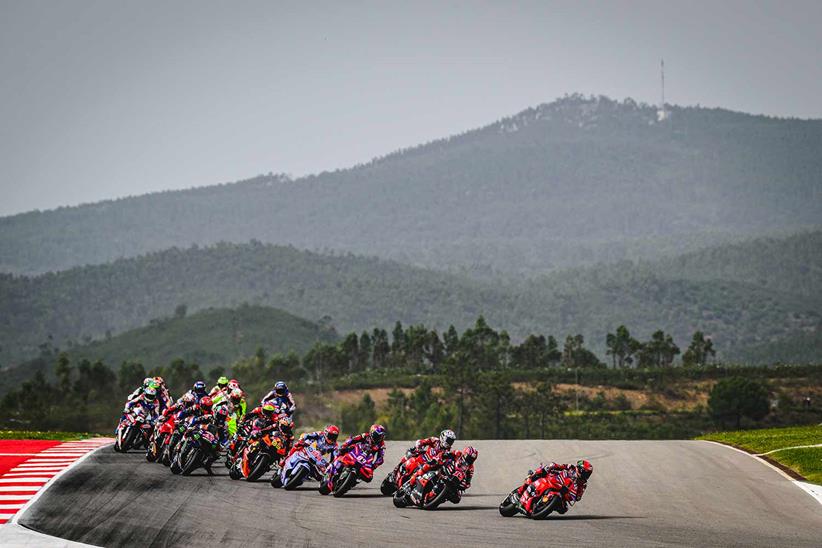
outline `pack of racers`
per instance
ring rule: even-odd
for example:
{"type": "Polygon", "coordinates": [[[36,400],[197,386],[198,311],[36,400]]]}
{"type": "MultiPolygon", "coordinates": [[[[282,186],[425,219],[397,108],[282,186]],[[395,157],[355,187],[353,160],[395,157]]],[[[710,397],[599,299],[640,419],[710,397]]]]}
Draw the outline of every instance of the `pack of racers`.
{"type": "MultiPolygon", "coordinates": [[[[356,448],[361,449],[368,456],[370,466],[375,469],[384,463],[386,429],[381,425],[375,424],[366,432],[349,437],[341,444],[337,443],[340,431],[336,425],[328,425],[325,429],[302,434],[295,442],[293,435],[294,423],[292,417],[297,405],[285,382],[279,380],[256,408],[246,412],[246,395],[236,380],[222,376],[209,392],[204,381],[196,381],[190,390],[173,403],[168,390],[162,377],[146,377],[141,385],[128,396],[122,416],[140,406],[149,419],[163,421],[172,419],[177,427],[170,443],[172,448],[188,430],[205,425],[214,425],[219,435],[220,446],[226,450],[226,466],[230,465],[241,453],[244,446],[251,437],[276,432],[287,444],[288,456],[311,443],[330,463],[320,492],[325,495],[334,487],[330,483],[339,471],[341,466],[339,457],[356,448]],[[236,432],[232,435],[227,427],[232,419],[236,421],[236,432]]],[[[417,440],[392,471],[394,479],[404,478],[399,488],[409,493],[421,476],[450,462],[459,467],[462,472],[458,491],[450,502],[459,503],[465,491],[470,488],[478,451],[470,445],[461,450],[452,450],[457,437],[451,429],[445,429],[439,435],[417,440]]],[[[588,460],[581,460],[574,464],[542,463],[528,475],[520,487],[514,491],[520,496],[536,481],[551,474],[560,474],[573,480],[573,500],[581,500],[593,468],[588,460]]],[[[556,511],[564,514],[568,509],[565,505],[556,511]]]]}

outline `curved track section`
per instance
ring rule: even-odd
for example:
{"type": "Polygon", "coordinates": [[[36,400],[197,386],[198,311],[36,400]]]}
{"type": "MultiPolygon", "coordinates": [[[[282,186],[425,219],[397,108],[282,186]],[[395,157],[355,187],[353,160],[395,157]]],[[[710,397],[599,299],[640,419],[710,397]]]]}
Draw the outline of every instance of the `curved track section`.
{"type": "Polygon", "coordinates": [[[208,478],[202,470],[189,477],[172,476],[166,467],[146,463],[142,454],[122,455],[103,449],[60,479],[21,519],[21,524],[39,532],[96,545],[210,546],[219,545],[375,545],[397,544],[478,546],[549,545],[645,546],[674,545],[818,546],[822,527],[822,506],[777,472],[748,456],[718,445],[691,441],[485,441],[474,442],[479,451],[474,484],[460,505],[445,504],[437,512],[394,508],[389,498],[379,495],[379,482],[402,454],[408,443],[389,443],[386,466],[378,472],[373,484],[359,485],[344,498],[321,497],[312,482],[293,492],[272,489],[267,481],[252,484],[229,479],[220,464],[214,466],[217,476],[208,478]],[[538,523],[521,517],[503,518],[497,513],[497,505],[538,461],[572,462],[582,457],[592,460],[595,470],[584,499],[566,514],[538,523]]]}

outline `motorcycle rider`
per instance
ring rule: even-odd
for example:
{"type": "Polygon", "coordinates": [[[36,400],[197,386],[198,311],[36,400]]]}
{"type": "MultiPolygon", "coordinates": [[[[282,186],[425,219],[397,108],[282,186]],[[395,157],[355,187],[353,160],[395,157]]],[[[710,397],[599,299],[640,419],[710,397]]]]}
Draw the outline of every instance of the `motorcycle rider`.
{"type": "Polygon", "coordinates": [[[318,451],[324,455],[328,455],[328,462],[333,460],[339,448],[338,442],[339,430],[337,426],[332,424],[327,426],[324,430],[302,434],[289,453],[289,457],[295,452],[307,445],[314,443],[318,451]]]}
{"type": "Polygon", "coordinates": [[[426,472],[441,463],[448,453],[456,439],[455,433],[450,428],[442,431],[438,437],[434,436],[417,440],[414,445],[401,460],[393,472],[395,485],[399,477],[407,473],[414,472],[410,479],[416,480],[416,476],[426,472]]]}
{"type": "Polygon", "coordinates": [[[206,384],[203,380],[198,380],[193,384],[192,389],[187,392],[187,394],[191,394],[196,400],[199,403],[202,398],[208,396],[208,392],[206,390],[206,384]]]}
{"type": "Polygon", "coordinates": [[[127,403],[135,399],[141,395],[149,386],[153,386],[156,390],[158,387],[153,377],[145,377],[142,384],[131,393],[129,395],[126,399],[127,403]]]}
{"type": "MultiPolygon", "coordinates": [[[[246,414],[242,421],[238,424],[237,431],[229,447],[229,453],[231,456],[232,460],[236,459],[241,453],[247,441],[251,434],[251,428],[256,420],[260,420],[262,423],[260,430],[263,434],[280,428],[277,409],[273,403],[268,402],[255,408],[246,414]]],[[[288,425],[282,425],[287,429],[288,425]]]]}
{"type": "Polygon", "coordinates": [[[181,405],[176,410],[177,404],[166,410],[168,416],[174,412],[175,426],[175,430],[169,440],[169,447],[175,448],[186,430],[188,423],[187,419],[195,418],[202,415],[210,415],[213,403],[210,397],[204,395],[198,399],[195,394],[189,391],[177,402],[181,405]]]}
{"type": "Polygon", "coordinates": [[[213,400],[220,394],[227,396],[231,389],[228,388],[229,380],[226,376],[222,376],[217,379],[217,384],[210,390],[209,395],[213,400]]]}
{"type": "Polygon", "coordinates": [[[261,403],[271,402],[283,412],[291,416],[296,409],[295,401],[286,384],[284,381],[277,381],[271,391],[262,398],[261,403]]]}
{"type": "MultiPolygon", "coordinates": [[[[581,500],[587,485],[587,481],[593,471],[592,464],[586,460],[578,460],[576,464],[561,464],[553,462],[546,465],[541,462],[536,470],[530,471],[528,476],[523,484],[517,490],[517,495],[521,496],[532,483],[551,474],[565,473],[574,480],[576,489],[572,494],[575,500],[581,500]]],[[[526,511],[531,511],[530,507],[533,503],[533,498],[529,498],[526,504],[526,511]]],[[[567,510],[567,505],[563,504],[561,508],[556,511],[563,515],[567,510]]]]}
{"type": "Polygon", "coordinates": [[[162,376],[155,376],[153,379],[157,386],[158,395],[158,399],[160,406],[160,412],[164,411],[167,408],[172,405],[173,400],[162,376]]]}
{"type": "Polygon", "coordinates": [[[474,470],[474,463],[478,456],[478,451],[470,445],[461,451],[454,451],[456,459],[455,465],[463,471],[464,476],[459,485],[459,489],[450,499],[451,503],[458,504],[464,493],[470,486],[472,481],[474,470]]]}
{"type": "Polygon", "coordinates": [[[325,480],[321,483],[320,490],[320,494],[328,494],[333,487],[332,481],[339,473],[343,466],[340,457],[358,445],[363,445],[365,450],[370,456],[370,465],[374,471],[384,462],[385,440],[386,429],[380,424],[373,424],[367,432],[350,437],[340,446],[336,456],[326,473],[325,480]]]}
{"type": "Polygon", "coordinates": [[[126,404],[123,411],[124,415],[130,412],[136,407],[142,407],[146,412],[147,417],[152,424],[157,419],[160,414],[160,408],[156,389],[149,385],[142,393],[134,398],[129,400],[126,404]]]}

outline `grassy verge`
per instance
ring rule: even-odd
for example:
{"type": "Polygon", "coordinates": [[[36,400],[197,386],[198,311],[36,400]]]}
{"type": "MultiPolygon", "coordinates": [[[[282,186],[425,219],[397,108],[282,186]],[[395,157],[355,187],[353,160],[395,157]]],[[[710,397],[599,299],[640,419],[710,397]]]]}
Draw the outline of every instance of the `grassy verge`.
{"type": "Polygon", "coordinates": [[[68,441],[91,438],[96,436],[95,434],[87,433],[62,432],[42,431],[8,430],[0,430],[0,439],[44,440],[49,440],[68,441]]]}
{"type": "Polygon", "coordinates": [[[807,445],[813,445],[822,443],[822,426],[793,427],[714,433],[699,437],[698,439],[717,441],[756,453],[774,452],[769,454],[768,458],[790,468],[814,483],[822,484],[822,447],[814,447],[790,449],[785,448],[807,445]]]}

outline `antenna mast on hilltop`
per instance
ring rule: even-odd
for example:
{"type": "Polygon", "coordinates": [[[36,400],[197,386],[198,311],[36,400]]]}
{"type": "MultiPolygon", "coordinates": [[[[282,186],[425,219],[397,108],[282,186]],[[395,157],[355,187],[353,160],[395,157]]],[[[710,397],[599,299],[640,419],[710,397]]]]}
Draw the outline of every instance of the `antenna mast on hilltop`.
{"type": "Polygon", "coordinates": [[[658,121],[663,121],[669,118],[669,114],[666,108],[665,99],[665,87],[664,64],[664,59],[661,59],[660,67],[661,71],[661,101],[659,105],[657,114],[658,118],[658,121]]]}

